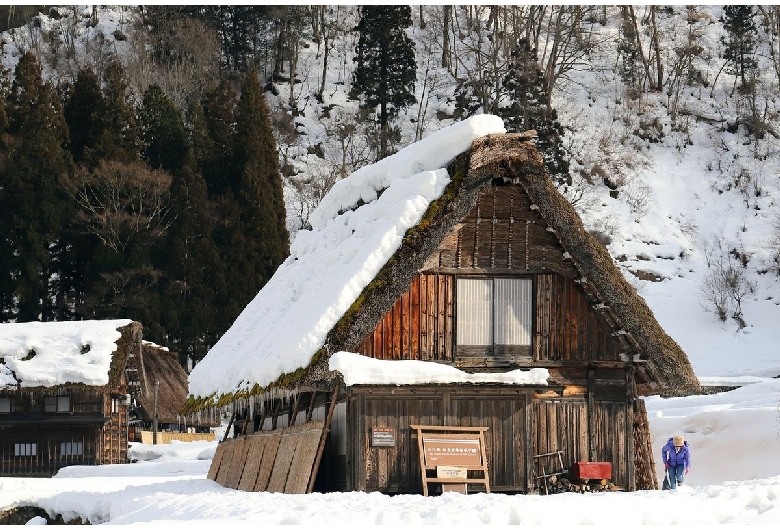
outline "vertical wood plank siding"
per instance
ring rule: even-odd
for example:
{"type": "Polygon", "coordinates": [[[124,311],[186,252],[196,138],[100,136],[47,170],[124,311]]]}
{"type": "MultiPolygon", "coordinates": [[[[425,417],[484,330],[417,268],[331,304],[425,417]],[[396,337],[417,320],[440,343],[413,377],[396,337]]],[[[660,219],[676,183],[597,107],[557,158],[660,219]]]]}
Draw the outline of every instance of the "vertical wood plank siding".
{"type": "MultiPolygon", "coordinates": [[[[379,359],[405,359],[452,362],[457,341],[455,316],[458,310],[453,301],[458,297],[455,293],[455,278],[454,274],[422,273],[414,278],[408,290],[396,300],[391,310],[382,318],[373,331],[364,338],[359,347],[360,354],[379,359]]],[[[578,285],[573,281],[556,274],[536,274],[534,356],[535,360],[568,361],[586,361],[619,360],[620,347],[611,335],[608,327],[601,321],[578,285]]]]}
{"type": "Polygon", "coordinates": [[[516,389],[500,391],[477,391],[460,388],[456,391],[445,388],[419,388],[414,389],[402,388],[392,390],[375,388],[356,390],[348,408],[348,422],[357,428],[351,428],[348,451],[354,457],[349,472],[354,481],[351,487],[363,491],[372,491],[418,493],[422,491],[419,464],[419,449],[410,424],[474,426],[487,426],[486,447],[490,477],[491,491],[525,491],[526,475],[525,453],[523,449],[527,396],[516,389]],[[395,447],[370,447],[370,435],[372,427],[392,427],[395,432],[395,447]]]}
{"type": "Polygon", "coordinates": [[[408,359],[432,361],[453,361],[454,321],[454,279],[453,275],[435,274],[421,274],[415,277],[407,291],[396,300],[391,310],[382,318],[373,331],[362,340],[359,349],[360,354],[379,359],[408,359]]]}

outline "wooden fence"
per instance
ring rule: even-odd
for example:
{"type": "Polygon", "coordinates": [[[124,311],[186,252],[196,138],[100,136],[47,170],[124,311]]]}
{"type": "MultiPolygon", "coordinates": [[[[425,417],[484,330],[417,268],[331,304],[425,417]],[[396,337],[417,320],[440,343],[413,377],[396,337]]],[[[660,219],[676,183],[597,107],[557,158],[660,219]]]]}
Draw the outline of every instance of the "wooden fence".
{"type": "MultiPolygon", "coordinates": [[[[193,433],[171,432],[157,432],[157,444],[168,444],[175,440],[184,442],[203,441],[214,441],[216,437],[215,433],[193,433]]],[[[153,444],[153,431],[141,431],[141,443],[146,444],[153,444]]]]}

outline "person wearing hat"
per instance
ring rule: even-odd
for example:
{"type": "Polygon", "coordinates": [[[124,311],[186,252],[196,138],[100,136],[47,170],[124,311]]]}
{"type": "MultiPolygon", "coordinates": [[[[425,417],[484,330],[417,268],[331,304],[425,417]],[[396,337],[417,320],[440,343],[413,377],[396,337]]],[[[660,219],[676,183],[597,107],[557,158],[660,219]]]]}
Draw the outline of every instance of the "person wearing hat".
{"type": "Polygon", "coordinates": [[[669,476],[670,488],[675,490],[677,485],[683,485],[684,475],[688,474],[690,466],[690,453],[688,443],[682,435],[676,435],[670,438],[662,450],[662,459],[669,476]]]}

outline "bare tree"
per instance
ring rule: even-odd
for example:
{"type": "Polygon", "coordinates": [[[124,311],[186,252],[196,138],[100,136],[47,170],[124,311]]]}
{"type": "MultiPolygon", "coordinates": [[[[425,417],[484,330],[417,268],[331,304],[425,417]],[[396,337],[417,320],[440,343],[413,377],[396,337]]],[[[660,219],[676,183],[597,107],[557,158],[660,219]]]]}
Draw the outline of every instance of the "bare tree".
{"type": "Polygon", "coordinates": [[[730,317],[736,321],[740,329],[745,328],[746,324],[742,310],[742,304],[746,296],[755,291],[755,284],[747,278],[746,268],[750,258],[746,253],[727,243],[723,238],[715,237],[705,246],[705,256],[707,260],[708,271],[701,287],[701,291],[706,302],[705,309],[711,310],[717,314],[720,320],[724,322],[730,317]]]}
{"type": "Polygon", "coordinates": [[[94,171],[82,167],[67,183],[67,189],[80,208],[77,217],[87,232],[94,235],[111,250],[121,254],[131,248],[148,248],[164,235],[170,223],[170,212],[169,193],[171,178],[167,173],[150,169],[140,161],[128,164],[114,161],[103,161],[94,171]]]}
{"type": "Polygon", "coordinates": [[[150,84],[158,84],[180,109],[185,109],[191,99],[199,99],[219,82],[220,70],[220,43],[216,30],[201,20],[187,17],[172,17],[169,19],[160,21],[157,31],[150,33],[143,27],[136,27],[132,33],[130,53],[123,57],[124,64],[133,93],[140,96],[150,84]]]}

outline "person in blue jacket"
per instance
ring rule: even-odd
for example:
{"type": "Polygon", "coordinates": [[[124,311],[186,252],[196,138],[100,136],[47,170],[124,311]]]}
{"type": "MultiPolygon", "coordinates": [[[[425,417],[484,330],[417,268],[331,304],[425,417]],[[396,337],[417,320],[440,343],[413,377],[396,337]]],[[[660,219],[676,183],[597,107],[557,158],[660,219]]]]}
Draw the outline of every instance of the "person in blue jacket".
{"type": "Polygon", "coordinates": [[[684,436],[676,435],[670,438],[662,450],[662,457],[665,468],[668,472],[670,485],[671,489],[676,489],[677,484],[682,485],[684,480],[684,476],[688,474],[690,467],[690,454],[688,442],[684,440],[684,436]]]}

